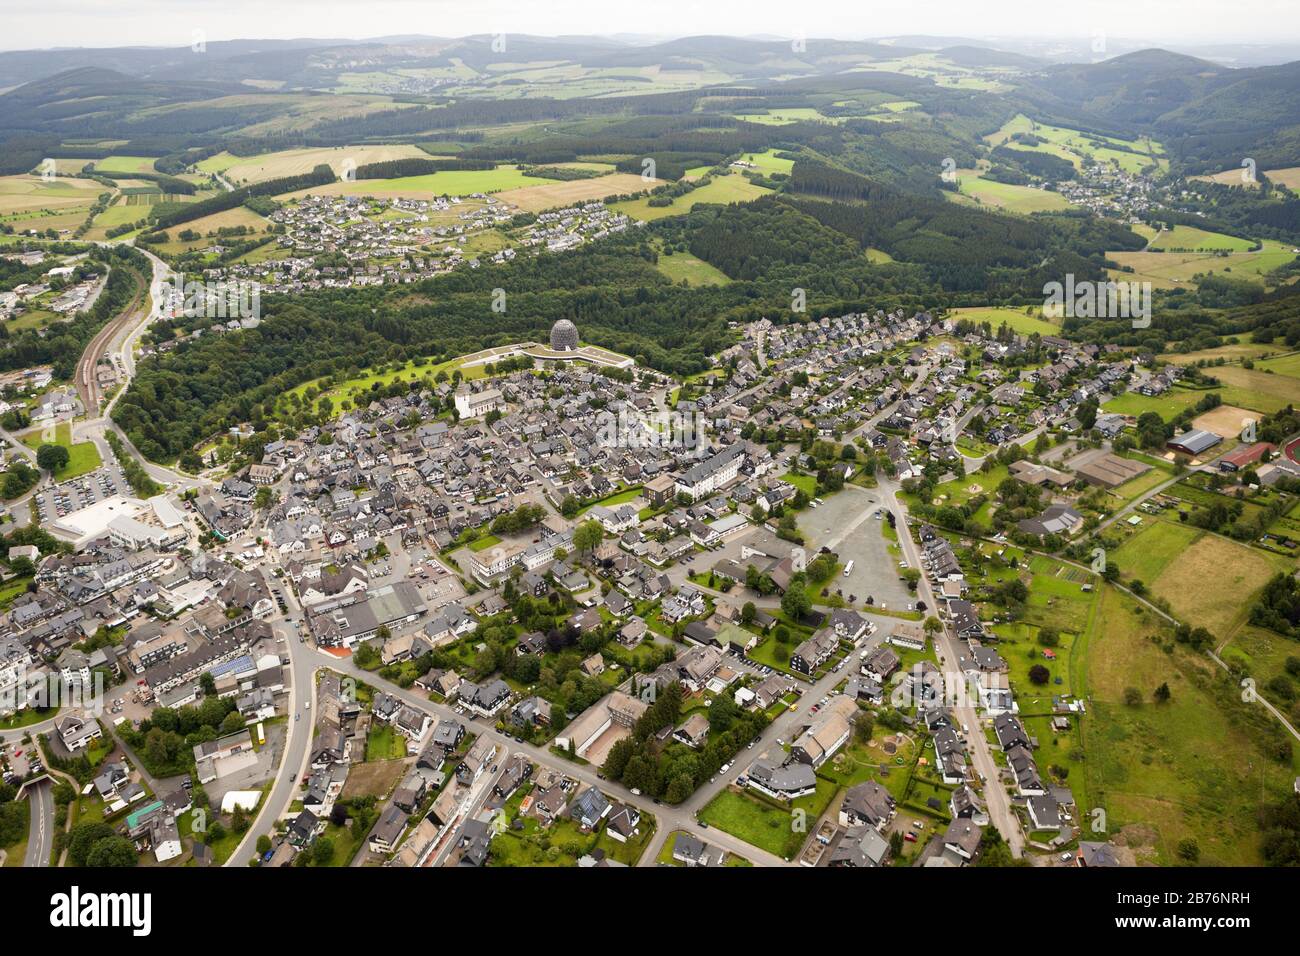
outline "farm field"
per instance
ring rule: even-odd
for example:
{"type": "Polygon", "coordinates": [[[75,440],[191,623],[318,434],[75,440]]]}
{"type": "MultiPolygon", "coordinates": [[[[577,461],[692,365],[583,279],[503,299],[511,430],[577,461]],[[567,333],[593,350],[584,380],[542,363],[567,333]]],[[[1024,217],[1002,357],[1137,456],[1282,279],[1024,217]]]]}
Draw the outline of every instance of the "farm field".
{"type": "Polygon", "coordinates": [[[126,173],[155,173],[154,164],[156,157],[149,156],[111,155],[103,159],[94,161],[94,169],[99,172],[126,173]]]}
{"type": "Polygon", "coordinates": [[[1042,306],[1034,306],[1035,315],[1026,314],[1022,308],[999,307],[977,307],[957,308],[950,311],[950,317],[979,323],[988,322],[995,332],[1004,323],[1015,332],[1027,335],[1037,332],[1043,335],[1057,335],[1060,330],[1058,325],[1042,317],[1042,306]]]}
{"type": "Polygon", "coordinates": [[[365,146],[330,147],[298,149],[271,152],[242,157],[224,151],[196,164],[201,172],[220,173],[233,184],[240,185],[308,173],[323,162],[329,164],[340,177],[343,173],[345,163],[350,160],[358,166],[407,158],[431,159],[427,153],[413,145],[369,145],[365,146]]]}
{"type": "Polygon", "coordinates": [[[1288,354],[1264,359],[1255,362],[1255,369],[1263,370],[1286,376],[1300,378],[1300,352],[1293,352],[1288,354]]]}
{"type": "Polygon", "coordinates": [[[1157,356],[1160,360],[1182,365],[1191,364],[1201,360],[1212,361],[1222,358],[1230,362],[1248,358],[1257,360],[1265,356],[1282,353],[1287,350],[1285,346],[1228,340],[1229,344],[1213,348],[1184,353],[1162,353],[1157,356]]]}
{"type": "Polygon", "coordinates": [[[1165,164],[1163,147],[1154,141],[1146,140],[1128,141],[1035,122],[1023,114],[1019,114],[994,133],[985,137],[985,142],[991,146],[1006,145],[1012,148],[1048,153],[1069,161],[1079,169],[1082,165],[1081,155],[1089,155],[1099,163],[1115,165],[1126,172],[1135,173],[1154,161],[1163,168],[1165,164]],[[1027,144],[1010,139],[1015,133],[1029,133],[1046,141],[1038,144],[1027,144]],[[1133,148],[1140,152],[1129,152],[1133,148]]]}
{"type": "Polygon", "coordinates": [[[651,206],[646,198],[615,203],[611,208],[639,220],[650,221],[686,213],[698,203],[733,203],[744,202],[769,194],[770,190],[756,185],[737,173],[712,178],[707,185],[699,187],[667,206],[651,206]]]}
{"type": "MultiPolygon", "coordinates": [[[[960,194],[988,206],[1024,214],[1069,208],[1069,202],[1060,194],[1030,186],[1014,185],[983,179],[976,170],[958,170],[960,194]]],[[[955,194],[945,193],[951,197],[955,194]]]]}
{"type": "MultiPolygon", "coordinates": [[[[528,212],[534,212],[602,199],[606,196],[645,192],[665,183],[658,179],[644,179],[635,173],[612,173],[601,177],[565,181],[550,181],[545,185],[527,186],[506,190],[498,194],[498,198],[528,212]]],[[[438,176],[447,175],[439,172],[438,176]]]]}
{"type": "MultiPolygon", "coordinates": [[[[493,193],[529,186],[555,185],[557,181],[529,175],[511,165],[497,167],[493,170],[465,170],[443,171],[425,175],[372,180],[342,181],[285,194],[277,199],[290,199],[310,195],[355,195],[379,198],[404,198],[427,199],[443,195],[463,196],[475,193],[493,193]]],[[[600,180],[587,180],[582,183],[595,182],[600,180]]]]}
{"type": "Polygon", "coordinates": [[[179,225],[169,230],[171,240],[156,247],[166,253],[173,254],[207,246],[220,240],[215,238],[210,239],[206,236],[210,232],[215,234],[219,229],[243,226],[257,233],[265,233],[270,223],[264,218],[246,207],[241,206],[211,214],[179,225]],[[200,238],[188,241],[181,240],[176,236],[182,230],[191,230],[199,234],[200,238]]]}
{"type": "Polygon", "coordinates": [[[1179,252],[1133,251],[1108,252],[1107,256],[1121,266],[1133,270],[1115,269],[1109,271],[1109,278],[1118,281],[1150,281],[1154,289],[1170,289],[1185,286],[1200,274],[1227,275],[1235,279],[1261,280],[1264,275],[1295,259],[1296,255],[1288,245],[1265,239],[1262,250],[1237,252],[1227,256],[1217,255],[1211,252],[1179,252]]]}
{"type": "Polygon", "coordinates": [[[1244,252],[1250,250],[1254,244],[1252,240],[1216,233],[1190,226],[1178,225],[1171,230],[1162,231],[1149,243],[1149,250],[1160,250],[1209,251],[1224,250],[1232,252],[1244,252]]]}
{"type": "Polygon", "coordinates": [[[1265,413],[1274,413],[1289,404],[1300,405],[1300,379],[1287,374],[1272,374],[1268,372],[1231,365],[1212,368],[1209,372],[1225,386],[1220,391],[1224,402],[1265,413]]]}
{"type": "Polygon", "coordinates": [[[104,186],[91,180],[59,177],[51,180],[43,180],[38,176],[26,175],[0,176],[0,217],[6,218],[41,210],[65,212],[76,209],[85,210],[95,201],[99,194],[108,191],[104,186]]]}
{"type": "Polygon", "coordinates": [[[1157,519],[1126,542],[1113,556],[1122,573],[1141,579],[1155,596],[1167,600],[1174,614],[1196,626],[1203,626],[1221,638],[1228,636],[1245,615],[1249,597],[1259,590],[1281,566],[1265,552],[1211,533],[1157,519]]]}
{"type": "Polygon", "coordinates": [[[811,121],[837,124],[845,121],[842,117],[826,117],[813,107],[790,107],[766,110],[760,113],[732,114],[737,119],[747,122],[769,125],[787,125],[799,122],[811,121]]]}
{"type": "Polygon", "coordinates": [[[1089,716],[1082,721],[1088,796],[1094,807],[1105,809],[1108,832],[1134,851],[1139,863],[1173,865],[1179,840],[1191,837],[1199,843],[1202,865],[1258,865],[1260,840],[1254,817],[1260,803],[1290,790],[1295,767],[1277,762],[1259,750],[1261,710],[1245,710],[1234,682],[1203,655],[1195,655],[1176,645],[1167,653],[1162,645],[1171,641],[1168,625],[1122,592],[1105,586],[1086,638],[1076,655],[1084,671],[1084,684],[1075,690],[1090,698],[1089,716]],[[1167,703],[1155,703],[1152,694],[1163,683],[1172,692],[1167,703]],[[1142,699],[1136,706],[1124,702],[1126,688],[1134,688],[1142,699]]]}

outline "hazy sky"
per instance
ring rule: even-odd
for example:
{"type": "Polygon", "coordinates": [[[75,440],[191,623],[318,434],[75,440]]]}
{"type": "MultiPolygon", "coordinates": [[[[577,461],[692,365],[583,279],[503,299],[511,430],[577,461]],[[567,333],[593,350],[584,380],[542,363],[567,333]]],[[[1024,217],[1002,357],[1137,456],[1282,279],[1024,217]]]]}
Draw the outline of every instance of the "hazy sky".
{"type": "Polygon", "coordinates": [[[1099,34],[1163,43],[1280,42],[1300,39],[1300,2],[1289,0],[979,0],[897,0],[887,3],[864,0],[533,0],[129,0],[0,0],[4,27],[0,48],[25,49],[58,46],[189,46],[195,30],[202,30],[207,39],[320,37],[359,38],[397,34],[459,36],[473,33],[588,34],[635,33],[678,36],[708,33],[853,38],[909,33],[979,37],[1092,37],[1099,34]]]}

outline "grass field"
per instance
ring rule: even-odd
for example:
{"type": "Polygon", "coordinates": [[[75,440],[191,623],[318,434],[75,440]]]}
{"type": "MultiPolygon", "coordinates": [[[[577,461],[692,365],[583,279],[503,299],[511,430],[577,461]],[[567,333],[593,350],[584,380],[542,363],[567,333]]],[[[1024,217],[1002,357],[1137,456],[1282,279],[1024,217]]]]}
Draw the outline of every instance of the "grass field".
{"type": "Polygon", "coordinates": [[[768,125],[787,125],[798,122],[805,122],[812,121],[826,123],[841,123],[845,120],[841,117],[833,118],[825,116],[816,109],[809,107],[789,107],[785,108],[769,109],[760,113],[744,114],[733,114],[734,118],[747,122],[768,125]]]}
{"type": "Polygon", "coordinates": [[[1285,373],[1274,373],[1232,365],[1211,368],[1208,372],[1222,383],[1221,395],[1224,402],[1265,413],[1274,413],[1289,404],[1300,405],[1300,379],[1285,373]]]}
{"type": "Polygon", "coordinates": [[[1258,370],[1263,370],[1291,377],[1300,378],[1300,352],[1294,352],[1288,354],[1256,361],[1254,366],[1258,370]]]}
{"type": "Polygon", "coordinates": [[[792,810],[805,810],[809,828],[829,804],[838,786],[834,782],[818,777],[816,792],[795,800],[788,806],[782,806],[747,792],[738,792],[730,788],[721,792],[699,812],[698,819],[784,859],[790,859],[797,853],[809,834],[794,828],[792,810]]]}
{"type": "Polygon", "coordinates": [[[631,173],[612,173],[601,177],[565,181],[551,181],[544,185],[527,186],[506,190],[498,194],[498,198],[528,212],[535,212],[603,199],[607,196],[641,193],[662,185],[664,181],[657,179],[644,179],[639,175],[631,173]]]}
{"type": "Polygon", "coordinates": [[[1176,616],[1193,624],[1205,627],[1221,639],[1226,638],[1246,615],[1250,599],[1280,568],[1279,562],[1263,551],[1183,524],[1155,519],[1120,547],[1112,556],[1125,576],[1141,579],[1155,596],[1166,600],[1176,616]]]}
{"type": "MultiPolygon", "coordinates": [[[[449,377],[459,365],[461,360],[456,359],[441,363],[431,363],[426,360],[416,359],[407,361],[396,368],[387,368],[383,370],[367,370],[357,377],[351,378],[317,395],[314,401],[317,405],[325,396],[331,400],[337,413],[345,405],[360,402],[368,404],[369,400],[365,397],[374,385],[385,386],[399,378],[410,380],[427,378],[431,381],[441,372],[446,372],[449,377]]],[[[288,401],[295,394],[304,399],[309,388],[321,389],[322,380],[313,380],[296,387],[281,397],[288,401]]],[[[460,369],[465,380],[483,377],[485,373],[485,365],[479,364],[460,369]]]]}
{"type": "Polygon", "coordinates": [[[1146,528],[1125,541],[1123,545],[1110,556],[1126,578],[1137,578],[1150,585],[1178,555],[1183,550],[1190,547],[1204,532],[1191,526],[1175,522],[1147,519],[1146,528]]]}
{"type": "Polygon", "coordinates": [[[985,137],[985,142],[992,146],[1007,145],[1011,148],[1049,153],[1070,162],[1078,168],[1082,167],[1082,156],[1087,155],[1100,163],[1117,166],[1127,172],[1135,173],[1154,162],[1163,168],[1166,164],[1163,147],[1159,143],[1144,139],[1129,141],[1036,122],[1023,114],[1019,114],[994,133],[985,137]],[[1032,145],[1010,139],[1015,133],[1029,133],[1045,141],[1032,145]]]}
{"type": "Polygon", "coordinates": [[[1271,240],[1265,240],[1262,249],[1255,251],[1241,251],[1225,256],[1209,252],[1180,252],[1134,251],[1108,252],[1106,256],[1132,272],[1121,269],[1109,270],[1109,277],[1117,281],[1149,281],[1156,289],[1170,289],[1188,285],[1197,275],[1210,274],[1251,281],[1262,281],[1264,275],[1295,259],[1296,255],[1288,245],[1271,240]]]}
{"type": "Polygon", "coordinates": [[[1155,411],[1167,420],[1173,418],[1183,410],[1195,404],[1207,393],[1195,390],[1174,388],[1159,396],[1145,396],[1135,392],[1127,392],[1108,401],[1101,407],[1104,411],[1136,417],[1148,411],[1155,411]]]}
{"type": "Polygon", "coordinates": [[[1218,251],[1243,252],[1250,250],[1254,243],[1250,240],[1204,230],[1192,226],[1178,225],[1172,230],[1161,231],[1150,243],[1149,248],[1155,250],[1218,251]]]}
{"type": "Polygon", "coordinates": [[[492,170],[467,170],[445,171],[425,175],[385,179],[339,182],[286,194],[278,198],[293,198],[308,195],[356,195],[380,198],[430,198],[444,195],[463,196],[475,193],[493,193],[529,186],[555,185],[556,181],[525,174],[514,166],[499,166],[492,170]]]}
{"type": "Polygon", "coordinates": [[[1043,335],[1058,335],[1060,330],[1058,325],[1042,316],[1042,306],[1034,306],[1032,315],[1026,314],[1023,308],[989,307],[977,307],[957,308],[950,311],[950,317],[980,323],[989,322],[994,332],[1004,323],[1015,332],[1027,335],[1037,332],[1043,335]]]}
{"type": "Polygon", "coordinates": [[[59,445],[69,450],[69,462],[64,468],[54,474],[55,481],[67,481],[100,468],[101,460],[97,447],[91,442],[71,443],[71,424],[64,422],[57,425],[53,436],[47,435],[44,429],[30,431],[20,436],[25,445],[35,449],[46,443],[59,445]]]}
{"type": "Polygon", "coordinates": [[[1028,186],[1008,184],[982,178],[977,170],[958,170],[960,194],[978,201],[983,205],[1005,210],[1009,212],[1025,214],[1069,208],[1069,202],[1061,194],[1028,186]]]}
{"type": "Polygon", "coordinates": [[[685,281],[689,286],[720,285],[731,281],[725,274],[715,267],[687,251],[679,251],[667,256],[661,252],[656,266],[658,270],[674,282],[685,281]]]}
{"type": "Polygon", "coordinates": [[[1268,759],[1258,748],[1260,711],[1245,712],[1234,683],[1207,658],[1175,646],[1167,652],[1168,626],[1121,592],[1107,586],[1100,592],[1098,609],[1078,657],[1085,672],[1090,715],[1083,721],[1086,784],[1092,807],[1104,809],[1109,833],[1134,850],[1140,863],[1175,864],[1178,841],[1193,837],[1201,847],[1201,865],[1259,865],[1259,834],[1254,821],[1260,802],[1275,801],[1290,790],[1295,767],[1268,759]],[[1154,703],[1151,692],[1165,682],[1172,692],[1168,703],[1154,703]],[[1133,706],[1123,702],[1126,688],[1137,689],[1144,702],[1133,706]]]}
{"type": "Polygon", "coordinates": [[[1278,345],[1243,342],[1229,339],[1227,344],[1215,348],[1199,350],[1185,353],[1162,353],[1157,356],[1160,360],[1172,362],[1176,364],[1192,364],[1200,360],[1213,361],[1222,358],[1228,361],[1239,361],[1245,358],[1258,359],[1265,356],[1283,354],[1287,351],[1286,345],[1278,345]]]}
{"type": "Polygon", "coordinates": [[[684,214],[696,205],[702,203],[732,203],[745,202],[771,193],[768,189],[755,185],[738,173],[723,176],[713,177],[707,185],[699,187],[667,206],[650,206],[648,198],[620,202],[611,207],[638,220],[649,221],[684,214]]]}
{"type": "Polygon", "coordinates": [[[111,155],[103,159],[95,161],[94,167],[96,171],[103,172],[128,173],[155,173],[154,165],[155,157],[119,155],[111,155]]]}

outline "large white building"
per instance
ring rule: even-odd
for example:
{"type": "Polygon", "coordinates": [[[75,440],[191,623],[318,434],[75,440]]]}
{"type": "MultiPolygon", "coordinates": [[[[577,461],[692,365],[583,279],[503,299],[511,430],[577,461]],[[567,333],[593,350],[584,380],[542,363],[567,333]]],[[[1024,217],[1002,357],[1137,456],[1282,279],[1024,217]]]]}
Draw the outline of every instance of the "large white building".
{"type": "Polygon", "coordinates": [[[455,405],[461,419],[470,419],[479,417],[500,408],[503,403],[502,393],[497,389],[487,389],[479,392],[463,391],[457,393],[455,397],[455,405]]]}

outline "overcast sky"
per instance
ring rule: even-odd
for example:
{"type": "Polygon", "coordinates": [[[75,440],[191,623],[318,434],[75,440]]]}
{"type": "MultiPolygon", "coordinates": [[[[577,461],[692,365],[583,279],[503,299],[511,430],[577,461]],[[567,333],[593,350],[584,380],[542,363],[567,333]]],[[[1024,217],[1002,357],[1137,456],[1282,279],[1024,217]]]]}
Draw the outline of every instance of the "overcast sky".
{"type": "Polygon", "coordinates": [[[26,49],[59,46],[189,46],[195,30],[202,30],[209,41],[246,38],[359,38],[399,34],[458,36],[477,33],[582,34],[630,33],[681,36],[710,33],[858,39],[909,33],[977,37],[1091,37],[1101,34],[1159,43],[1283,42],[1300,39],[1300,2],[1293,0],[1023,0],[797,0],[465,0],[0,0],[4,26],[0,49],[26,49]]]}

